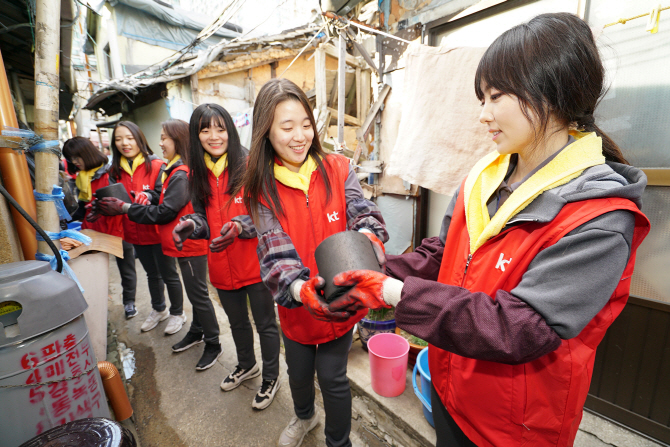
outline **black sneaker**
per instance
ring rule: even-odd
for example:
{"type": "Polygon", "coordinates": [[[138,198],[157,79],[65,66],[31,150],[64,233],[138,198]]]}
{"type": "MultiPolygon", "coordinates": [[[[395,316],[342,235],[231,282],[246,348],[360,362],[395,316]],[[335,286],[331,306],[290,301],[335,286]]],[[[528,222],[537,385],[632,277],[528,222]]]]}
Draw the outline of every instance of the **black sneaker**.
{"type": "Polygon", "coordinates": [[[191,347],[203,342],[204,334],[195,334],[188,332],[184,338],[179,342],[172,346],[172,352],[181,352],[186,350],[191,347]]]}
{"type": "Polygon", "coordinates": [[[136,309],[134,304],[125,304],[124,307],[125,314],[125,318],[128,319],[135,317],[138,313],[136,309]]]}
{"type": "Polygon", "coordinates": [[[223,352],[222,348],[220,344],[215,344],[205,343],[205,346],[203,354],[198,362],[196,366],[196,371],[202,371],[207,369],[211,367],[216,363],[217,359],[221,356],[223,352]]]}
{"type": "Polygon", "coordinates": [[[268,407],[272,402],[276,393],[280,387],[280,383],[279,383],[277,378],[273,380],[263,380],[262,384],[257,394],[252,402],[252,408],[258,410],[262,410],[268,407]]]}
{"type": "Polygon", "coordinates": [[[238,387],[243,382],[252,378],[259,376],[261,373],[258,364],[255,364],[252,368],[246,369],[236,366],[236,369],[222,381],[220,386],[223,391],[229,391],[234,389],[238,387]]]}

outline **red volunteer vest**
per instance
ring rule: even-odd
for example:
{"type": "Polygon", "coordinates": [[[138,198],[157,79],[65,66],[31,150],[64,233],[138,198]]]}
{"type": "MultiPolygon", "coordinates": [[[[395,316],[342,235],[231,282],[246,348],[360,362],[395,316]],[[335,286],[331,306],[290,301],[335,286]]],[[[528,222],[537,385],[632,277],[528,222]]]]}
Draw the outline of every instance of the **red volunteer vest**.
{"type": "MultiPolygon", "coordinates": [[[[172,236],[172,232],[175,226],[179,223],[182,216],[195,213],[192,205],[189,201],[179,212],[176,218],[172,221],[163,225],[157,225],[161,240],[161,245],[163,253],[168,256],[175,257],[185,257],[202,256],[208,254],[208,244],[206,240],[198,240],[188,239],[184,241],[182,251],[176,249],[172,236]]],[[[174,173],[178,171],[184,171],[188,174],[189,170],[186,165],[182,165],[173,169],[163,184],[160,197],[159,203],[163,204],[164,195],[170,181],[174,173]]]]}
{"type": "Polygon", "coordinates": [[[630,257],[619,284],[606,305],[575,338],[564,340],[558,349],[536,360],[520,365],[510,365],[462,357],[429,345],[429,360],[432,382],[441,400],[464,433],[478,446],[572,446],[581,420],[583,406],[589,389],[597,347],[608,328],[623,309],[627,301],[637,248],[649,231],[649,221],[631,201],[618,198],[596,199],[566,204],[553,221],[546,223],[527,223],[514,226],[491,239],[475,252],[465,273],[469,249],[469,238],[466,226],[463,198],[464,184],[461,189],[450,225],[438,281],[494,296],[497,290],[511,291],[521,280],[530,263],[541,250],[555,243],[572,230],[600,215],[615,210],[628,210],[636,215],[635,229],[630,257]],[[500,257],[508,261],[503,270],[497,267],[500,257]]]}
{"type": "MultiPolygon", "coordinates": [[[[325,165],[332,191],[331,201],[326,203],[327,194],[325,184],[319,170],[314,171],[311,177],[308,198],[302,190],[287,187],[279,182],[275,183],[286,215],[278,219],[283,229],[290,237],[304,265],[309,268],[311,277],[317,276],[318,271],[314,255],[315,250],[319,243],[332,234],[347,230],[346,202],[344,185],[349,172],[348,159],[338,155],[328,155],[325,165]]],[[[342,336],[367,314],[367,309],[363,309],[347,321],[341,323],[317,321],[303,306],[289,309],[279,305],[278,312],[283,333],[291,340],[308,345],[322,344],[342,336]]]]}
{"type": "MultiPolygon", "coordinates": [[[[119,182],[123,184],[128,193],[132,198],[131,191],[137,193],[154,189],[158,177],[160,173],[161,167],[165,162],[157,158],[151,161],[152,167],[151,173],[147,174],[144,164],[136,169],[133,177],[121,169],[119,182]]],[[[139,245],[152,245],[161,243],[161,238],[155,225],[150,225],[140,224],[133,222],[124,213],[123,218],[123,224],[124,240],[132,244],[139,245]]]]}
{"type": "MultiPolygon", "coordinates": [[[[260,273],[260,268],[256,251],[258,243],[257,238],[245,239],[235,238],[234,242],[221,252],[217,253],[208,252],[208,261],[210,281],[217,289],[228,290],[234,290],[249,285],[261,282],[260,273]]],[[[210,231],[210,241],[219,236],[222,226],[236,216],[249,214],[243,203],[241,194],[235,197],[231,204],[226,205],[231,196],[225,192],[228,184],[228,168],[217,178],[208,170],[208,177],[212,194],[206,207],[207,220],[210,231]]]]}
{"type": "MultiPolygon", "coordinates": [[[[89,229],[100,232],[119,237],[123,237],[123,215],[113,216],[101,216],[94,222],[88,222],[85,218],[89,215],[89,210],[86,210],[84,219],[82,221],[81,229],[89,229]]],[[[97,179],[91,182],[91,194],[95,193],[98,189],[109,185],[109,176],[107,172],[97,179]]]]}

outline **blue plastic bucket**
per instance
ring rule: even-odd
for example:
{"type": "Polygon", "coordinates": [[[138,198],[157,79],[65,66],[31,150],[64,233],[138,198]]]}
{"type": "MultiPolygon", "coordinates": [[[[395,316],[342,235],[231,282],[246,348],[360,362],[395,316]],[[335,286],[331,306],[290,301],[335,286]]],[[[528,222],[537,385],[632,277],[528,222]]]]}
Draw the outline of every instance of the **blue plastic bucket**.
{"type": "Polygon", "coordinates": [[[431,404],[431,377],[429,369],[428,356],[428,348],[425,348],[417,354],[416,362],[414,367],[412,379],[414,391],[417,396],[423,405],[423,412],[426,419],[430,425],[434,427],[434,423],[431,404]],[[417,371],[420,373],[421,379],[421,389],[418,388],[416,379],[417,371]]]}

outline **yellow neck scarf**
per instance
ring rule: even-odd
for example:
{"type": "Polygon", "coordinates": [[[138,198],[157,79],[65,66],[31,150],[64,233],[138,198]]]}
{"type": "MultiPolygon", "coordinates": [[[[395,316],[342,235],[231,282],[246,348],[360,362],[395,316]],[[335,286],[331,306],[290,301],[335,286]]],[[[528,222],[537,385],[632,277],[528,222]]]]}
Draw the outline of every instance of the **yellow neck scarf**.
{"type": "Polygon", "coordinates": [[[216,163],[213,162],[211,157],[209,153],[205,152],[204,157],[205,163],[207,167],[213,174],[216,178],[220,177],[223,172],[226,168],[228,163],[227,160],[227,152],[222,155],[217,161],[216,163]]]}
{"type": "Polygon", "coordinates": [[[93,169],[85,171],[79,171],[76,178],[76,186],[79,191],[78,199],[86,202],[90,202],[92,197],[91,183],[91,179],[95,174],[98,170],[104,166],[102,163],[101,165],[93,169]]]}
{"type": "Polygon", "coordinates": [[[121,155],[120,163],[120,167],[131,176],[133,175],[137,168],[143,164],[145,160],[141,152],[133,159],[132,169],[127,158],[121,155]]]}
{"type": "Polygon", "coordinates": [[[317,168],[318,166],[316,162],[312,156],[308,156],[307,158],[301,166],[298,173],[292,171],[285,167],[276,163],[274,165],[274,171],[275,179],[281,183],[289,187],[302,190],[307,196],[309,190],[311,175],[317,168]]]}
{"type": "Polygon", "coordinates": [[[467,228],[470,238],[470,253],[472,254],[487,241],[500,233],[509,220],[521,211],[543,192],[564,184],[577,177],[587,168],[605,163],[605,158],[602,153],[602,140],[594,133],[572,133],[577,140],[564,149],[550,162],[534,174],[517,188],[498,210],[494,216],[490,219],[487,207],[487,201],[505,178],[511,155],[504,155],[494,152],[484,157],[472,168],[465,182],[464,195],[467,228]]]}
{"type": "Polygon", "coordinates": [[[173,159],[168,163],[161,177],[161,182],[164,183],[167,177],[167,172],[177,161],[181,160],[181,159],[180,155],[175,155],[173,159]]]}

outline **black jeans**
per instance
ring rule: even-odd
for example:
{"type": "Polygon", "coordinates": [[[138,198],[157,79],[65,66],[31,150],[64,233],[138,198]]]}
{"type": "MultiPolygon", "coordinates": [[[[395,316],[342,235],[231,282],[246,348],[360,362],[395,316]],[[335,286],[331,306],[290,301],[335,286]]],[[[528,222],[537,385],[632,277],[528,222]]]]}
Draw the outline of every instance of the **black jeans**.
{"type": "Polygon", "coordinates": [[[285,353],[290,385],[296,416],[301,419],[308,419],[313,417],[315,393],[314,375],[316,370],[317,376],[324,403],[325,413],[325,426],[326,446],[331,447],[348,447],[352,445],[349,437],[351,426],[352,400],[349,381],[347,375],[348,352],[351,345],[353,331],[349,331],[341,337],[326,343],[318,345],[305,345],[289,339],[284,335],[285,353]]]}
{"type": "Polygon", "coordinates": [[[250,307],[259,338],[263,363],[262,374],[263,380],[273,380],[279,377],[279,362],[280,344],[278,327],[275,319],[274,302],[270,293],[263,283],[259,282],[234,290],[227,290],[217,289],[222,306],[228,317],[236,349],[238,365],[246,369],[253,367],[256,363],[253,342],[253,330],[249,318],[249,307],[250,307]],[[247,294],[249,298],[249,306],[247,304],[247,294]]]}
{"type": "Polygon", "coordinates": [[[440,399],[434,387],[431,385],[431,405],[437,438],[436,447],[477,447],[463,432],[453,419],[440,399]]]}
{"type": "Polygon", "coordinates": [[[122,301],[124,305],[130,304],[134,304],[136,293],[136,282],[135,261],[134,246],[124,240],[122,242],[124,258],[116,258],[116,262],[121,276],[121,284],[123,289],[122,294],[122,301]]]}
{"type": "Polygon", "coordinates": [[[220,331],[213,304],[209,296],[206,277],[207,275],[207,255],[191,257],[181,257],[177,258],[187,296],[193,308],[193,318],[189,332],[198,335],[204,334],[204,339],[206,343],[215,344],[219,344],[219,337],[220,331]]]}
{"type": "Polygon", "coordinates": [[[136,277],[134,258],[131,253],[133,248],[147,275],[148,283],[152,306],[154,310],[161,312],[166,308],[164,293],[164,285],[167,285],[168,292],[171,304],[170,309],[170,315],[181,315],[183,311],[183,292],[181,283],[174,258],[164,255],[161,248],[160,244],[148,245],[132,245],[124,242],[124,259],[117,258],[117,264],[119,268],[124,286],[123,301],[124,305],[135,301],[136,277]],[[132,296],[130,291],[126,295],[124,280],[132,289],[132,296]]]}

